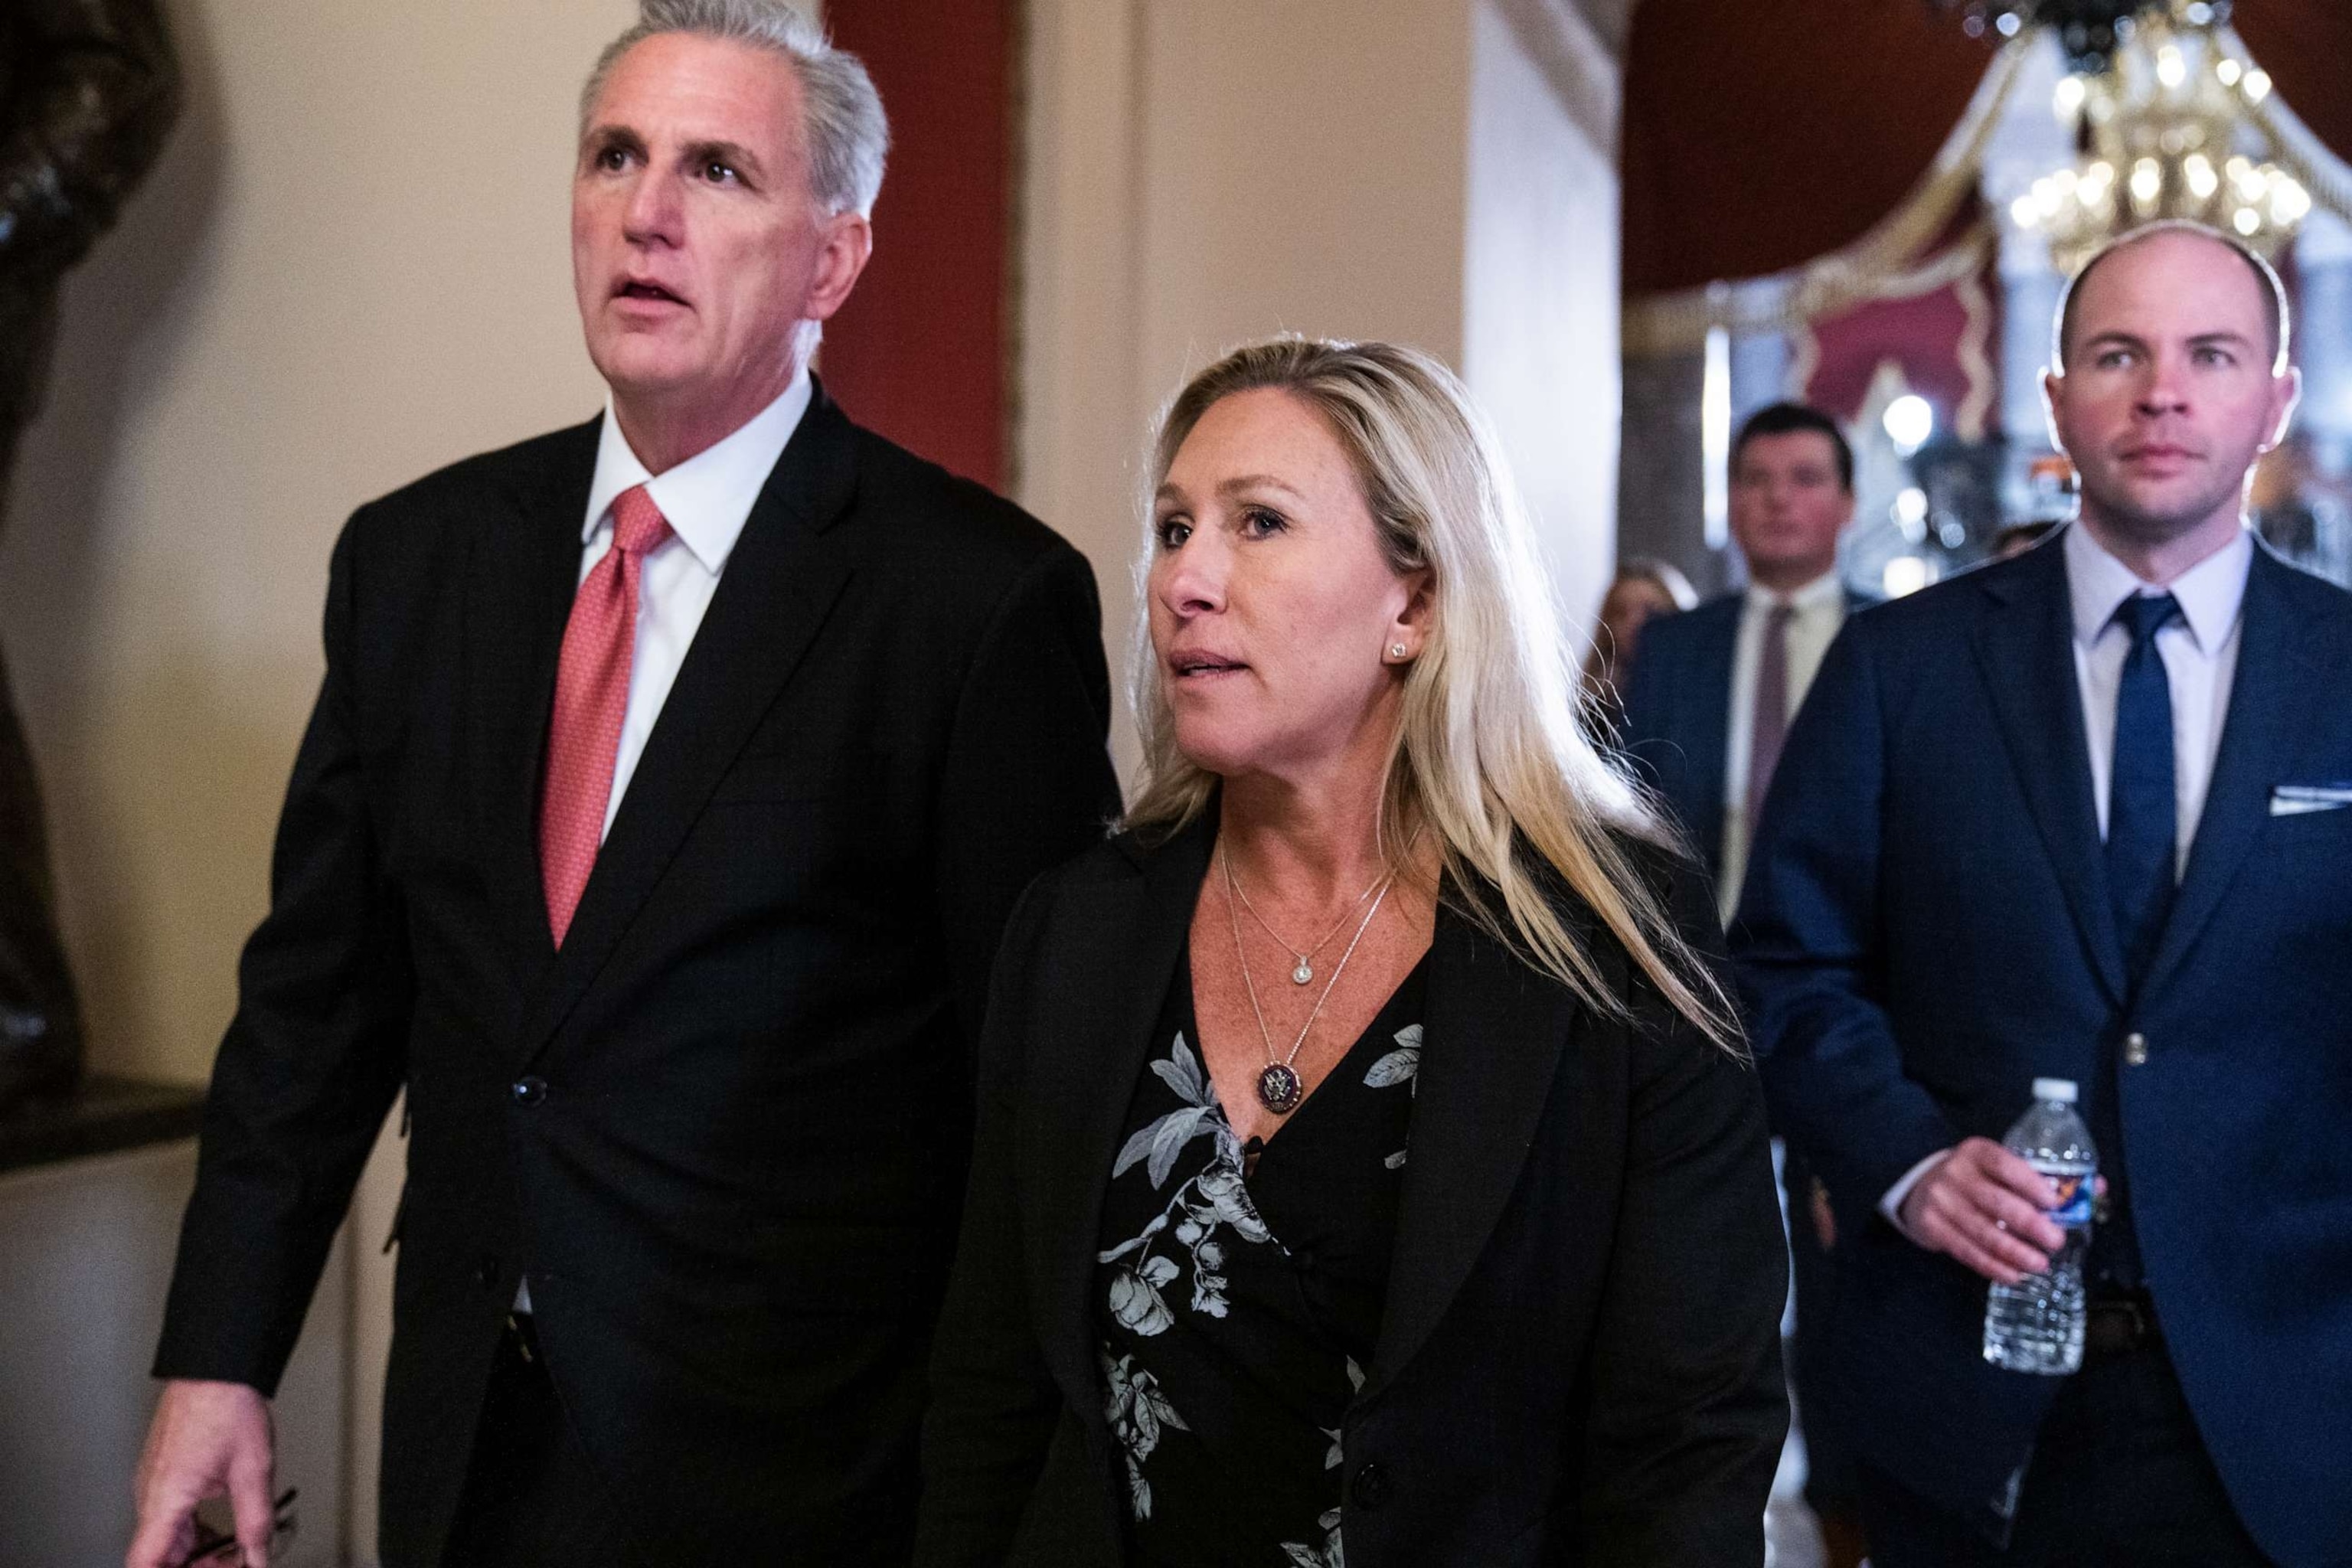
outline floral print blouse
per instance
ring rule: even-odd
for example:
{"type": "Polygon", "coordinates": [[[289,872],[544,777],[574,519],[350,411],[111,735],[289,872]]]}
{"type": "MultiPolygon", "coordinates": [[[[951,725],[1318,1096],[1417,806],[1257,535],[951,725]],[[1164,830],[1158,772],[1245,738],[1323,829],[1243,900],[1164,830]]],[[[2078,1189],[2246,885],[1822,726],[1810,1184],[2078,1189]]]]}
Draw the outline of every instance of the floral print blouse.
{"type": "Polygon", "coordinates": [[[1272,1139],[1246,1149],[1232,1129],[1196,1047],[1189,952],[1180,959],[1106,1193],[1096,1301],[1108,1420],[1119,1447],[1136,1562],[1174,1568],[1341,1568],[1342,1418],[1370,1363],[1382,1315],[1421,1047],[1424,960],[1402,983],[1349,1052],[1272,1139]]]}

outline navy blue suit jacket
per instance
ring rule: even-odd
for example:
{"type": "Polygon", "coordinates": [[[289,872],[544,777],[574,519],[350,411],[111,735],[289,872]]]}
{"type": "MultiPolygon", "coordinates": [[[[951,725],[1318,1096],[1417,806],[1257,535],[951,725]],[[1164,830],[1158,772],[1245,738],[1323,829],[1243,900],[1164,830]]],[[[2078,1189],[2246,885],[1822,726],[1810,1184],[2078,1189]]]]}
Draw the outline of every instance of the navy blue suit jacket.
{"type": "MultiPolygon", "coordinates": [[[[1717,596],[1689,612],[1658,617],[1645,624],[1622,693],[1624,717],[1620,738],[1623,750],[1669,807],[1711,879],[1720,877],[1732,677],[1744,593],[1736,591],[1717,596]]],[[[1874,602],[1848,591],[1848,614],[1874,602]]]]}
{"type": "Polygon", "coordinates": [[[1972,1134],[1998,1139],[2026,1105],[2034,1076],[2074,1079],[2095,1113],[2113,1094],[2144,1270],[2188,1404],[2244,1523],[2284,1568],[2352,1563],[2352,808],[2275,813],[2281,786],[2352,784],[2352,596],[2256,550],[2245,595],[2240,655],[2208,800],[2160,947],[2135,996],[2111,922],[2077,682],[2063,551],[2054,542],[1851,619],[1832,647],[1791,732],[1768,802],[1735,935],[1743,992],[1780,1126],[1811,1154],[1849,1237],[1829,1328],[1837,1373],[1823,1394],[1876,1464],[1921,1494],[1989,1521],[2023,1464],[2059,1380],[1994,1370],[1980,1356],[1986,1284],[1957,1262],[1908,1243],[1874,1213],[1879,1197],[1916,1162],[1972,1134]],[[2121,1043],[2143,1036],[2145,1063],[2125,1066],[2121,1043]]]}
{"type": "Polygon", "coordinates": [[[1623,719],[1621,740],[1623,750],[1670,810],[1710,878],[1720,876],[1732,667],[1744,595],[1737,591],[1713,598],[1689,612],[1654,618],[1644,625],[1622,688],[1623,719]]]}

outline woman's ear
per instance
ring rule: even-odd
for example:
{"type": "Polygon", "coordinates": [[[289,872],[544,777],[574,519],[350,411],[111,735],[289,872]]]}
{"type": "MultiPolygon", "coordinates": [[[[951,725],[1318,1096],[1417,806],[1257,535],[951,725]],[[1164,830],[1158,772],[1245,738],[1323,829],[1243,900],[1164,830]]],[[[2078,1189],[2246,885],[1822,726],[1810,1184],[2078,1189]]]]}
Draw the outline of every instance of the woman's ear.
{"type": "Polygon", "coordinates": [[[1390,662],[1410,662],[1423,651],[1433,619],[1433,574],[1425,568],[1406,574],[1403,579],[1407,591],[1406,604],[1389,627],[1385,642],[1385,652],[1390,662]]]}

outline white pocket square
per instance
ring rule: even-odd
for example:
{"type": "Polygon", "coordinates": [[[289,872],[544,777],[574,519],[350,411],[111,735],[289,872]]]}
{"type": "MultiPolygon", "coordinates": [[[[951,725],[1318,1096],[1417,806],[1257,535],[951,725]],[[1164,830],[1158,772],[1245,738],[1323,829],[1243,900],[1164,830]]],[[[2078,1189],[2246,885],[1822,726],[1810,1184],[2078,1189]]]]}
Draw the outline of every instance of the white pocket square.
{"type": "Polygon", "coordinates": [[[2274,786],[2270,798],[2270,816],[2283,816],[2338,810],[2352,805],[2352,785],[2339,784],[2321,785],[2317,784],[2303,785],[2284,784],[2274,786]]]}

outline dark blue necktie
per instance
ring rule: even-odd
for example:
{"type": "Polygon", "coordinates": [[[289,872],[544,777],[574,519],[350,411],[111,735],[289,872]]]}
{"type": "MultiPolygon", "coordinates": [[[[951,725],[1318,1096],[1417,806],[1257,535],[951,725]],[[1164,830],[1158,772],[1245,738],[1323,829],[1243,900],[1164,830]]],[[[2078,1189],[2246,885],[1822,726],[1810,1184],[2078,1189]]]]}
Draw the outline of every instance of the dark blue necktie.
{"type": "Polygon", "coordinates": [[[2118,689],[2110,786],[2105,861],[2113,917],[2132,986],[2136,989],[2154,952],[2176,889],[2177,801],[2172,715],[2168,679],[2156,642],[2158,631],[2181,614],[2177,599],[2168,595],[2126,598],[2113,617],[2132,637],[2118,689]]]}

